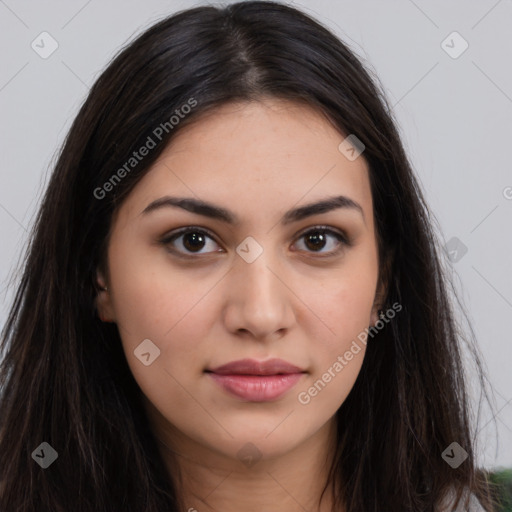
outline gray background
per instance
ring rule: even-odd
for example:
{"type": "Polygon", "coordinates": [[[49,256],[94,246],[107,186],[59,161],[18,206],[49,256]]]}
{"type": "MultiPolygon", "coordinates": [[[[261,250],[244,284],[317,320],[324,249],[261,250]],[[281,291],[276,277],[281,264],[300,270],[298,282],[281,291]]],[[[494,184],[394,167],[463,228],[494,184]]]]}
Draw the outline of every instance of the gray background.
{"type": "MultiPolygon", "coordinates": [[[[336,32],[379,78],[391,103],[406,147],[439,224],[442,245],[450,241],[453,274],[475,330],[494,393],[495,411],[484,409],[478,429],[481,463],[487,467],[512,466],[512,339],[508,322],[512,316],[511,228],[512,202],[512,175],[509,155],[512,131],[512,0],[452,1],[348,1],[304,0],[290,3],[305,10],[336,32]],[[455,59],[444,50],[459,53],[463,41],[448,36],[456,30],[470,46],[455,59]],[[496,420],[499,444],[497,440],[493,416],[496,420]]],[[[188,1],[56,1],[0,0],[0,43],[2,47],[0,73],[0,159],[0,328],[4,324],[13,289],[7,286],[15,271],[55,156],[72,120],[94,81],[120,47],[163,16],[201,3],[188,1]],[[45,30],[59,43],[56,51],[44,60],[30,45],[45,30]]],[[[472,385],[475,398],[479,389],[472,385]]]]}

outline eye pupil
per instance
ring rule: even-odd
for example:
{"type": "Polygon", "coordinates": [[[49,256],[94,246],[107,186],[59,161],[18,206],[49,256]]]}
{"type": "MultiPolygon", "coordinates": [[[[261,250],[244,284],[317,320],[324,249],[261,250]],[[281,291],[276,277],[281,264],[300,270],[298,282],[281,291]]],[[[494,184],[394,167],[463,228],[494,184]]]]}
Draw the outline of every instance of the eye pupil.
{"type": "MultiPolygon", "coordinates": [[[[181,239],[182,251],[179,248],[171,249],[171,252],[176,252],[183,255],[196,253],[199,255],[206,244],[206,239],[213,239],[212,235],[199,229],[180,230],[177,234],[162,239],[161,242],[165,247],[169,246],[173,247],[177,240],[181,239]]],[[[332,230],[319,227],[303,234],[299,237],[306,247],[306,251],[311,253],[316,252],[321,253],[325,247],[329,237],[335,237],[338,242],[337,246],[350,245],[343,236],[332,230]]],[[[337,249],[323,254],[326,256],[333,256],[338,254],[342,249],[337,249]]],[[[224,252],[222,250],[214,252],[224,252]]]]}
{"type": "Polygon", "coordinates": [[[309,242],[313,239],[313,249],[322,249],[325,245],[325,233],[321,232],[315,232],[312,234],[308,234],[306,238],[306,246],[307,244],[310,249],[309,242]],[[319,245],[314,245],[314,244],[318,242],[319,240],[322,244],[321,248],[317,246],[319,245]]]}
{"type": "Polygon", "coordinates": [[[190,232],[183,235],[183,244],[188,250],[201,249],[204,244],[204,237],[202,234],[195,232],[190,232]],[[187,241],[191,241],[191,244],[187,243],[187,241]]]}

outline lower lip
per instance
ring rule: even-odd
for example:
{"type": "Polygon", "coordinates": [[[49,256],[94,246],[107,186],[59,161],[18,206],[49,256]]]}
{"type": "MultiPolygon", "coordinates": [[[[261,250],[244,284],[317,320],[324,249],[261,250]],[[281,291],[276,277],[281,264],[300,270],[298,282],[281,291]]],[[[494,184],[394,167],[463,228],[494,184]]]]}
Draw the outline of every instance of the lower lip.
{"type": "Polygon", "coordinates": [[[218,384],[228,392],[237,397],[248,401],[261,402],[266,402],[278,399],[293,387],[300,379],[304,373],[259,376],[253,375],[223,375],[212,373],[208,373],[214,380],[218,384]]]}

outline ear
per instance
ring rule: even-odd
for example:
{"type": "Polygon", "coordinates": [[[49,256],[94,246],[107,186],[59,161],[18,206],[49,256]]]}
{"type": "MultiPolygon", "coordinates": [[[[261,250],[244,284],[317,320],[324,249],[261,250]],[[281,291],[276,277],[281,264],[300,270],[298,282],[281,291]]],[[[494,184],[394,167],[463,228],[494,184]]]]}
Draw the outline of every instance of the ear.
{"type": "Polygon", "coordinates": [[[378,312],[379,310],[384,308],[385,292],[384,284],[381,282],[377,291],[371,313],[370,322],[370,326],[375,326],[375,325],[379,319],[378,312]]]}
{"type": "Polygon", "coordinates": [[[371,313],[370,322],[370,326],[375,326],[379,319],[378,312],[380,309],[384,309],[386,305],[385,302],[387,296],[388,290],[391,274],[391,270],[392,256],[389,254],[386,263],[379,273],[379,281],[371,313]]]}
{"type": "Polygon", "coordinates": [[[100,319],[104,322],[115,322],[115,315],[112,303],[111,292],[103,273],[98,269],[96,276],[96,280],[97,286],[96,290],[95,305],[100,319]]]}

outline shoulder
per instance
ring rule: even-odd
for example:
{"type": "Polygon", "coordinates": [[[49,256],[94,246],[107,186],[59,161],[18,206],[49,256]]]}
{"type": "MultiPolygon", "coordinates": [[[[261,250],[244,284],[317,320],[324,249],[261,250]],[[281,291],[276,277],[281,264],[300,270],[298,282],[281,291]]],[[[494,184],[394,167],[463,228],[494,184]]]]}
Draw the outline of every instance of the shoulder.
{"type": "MultiPolygon", "coordinates": [[[[463,494],[459,503],[457,507],[454,512],[486,512],[477,498],[473,493],[469,497],[469,503],[467,509],[464,505],[468,495],[468,489],[463,494]]],[[[454,489],[452,489],[440,507],[439,506],[438,512],[451,512],[456,499],[456,493],[454,489]]]]}

